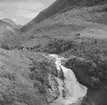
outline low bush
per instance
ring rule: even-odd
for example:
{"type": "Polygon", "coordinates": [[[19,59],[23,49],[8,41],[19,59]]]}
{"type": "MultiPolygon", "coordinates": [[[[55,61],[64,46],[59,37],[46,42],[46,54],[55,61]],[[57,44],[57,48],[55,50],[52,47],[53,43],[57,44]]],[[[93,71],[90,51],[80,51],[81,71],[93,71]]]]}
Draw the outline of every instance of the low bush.
{"type": "Polygon", "coordinates": [[[75,46],[76,46],[76,43],[74,41],[62,39],[56,39],[52,40],[44,47],[40,49],[44,52],[50,53],[53,54],[51,53],[60,54],[70,49],[75,46]]]}

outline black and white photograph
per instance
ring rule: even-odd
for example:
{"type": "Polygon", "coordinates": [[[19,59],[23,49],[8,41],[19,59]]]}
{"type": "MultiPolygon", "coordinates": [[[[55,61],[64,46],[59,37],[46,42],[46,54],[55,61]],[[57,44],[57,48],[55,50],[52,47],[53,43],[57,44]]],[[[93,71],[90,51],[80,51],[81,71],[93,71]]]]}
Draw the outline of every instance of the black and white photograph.
{"type": "Polygon", "coordinates": [[[0,105],[107,105],[107,0],[0,0],[0,105]]]}

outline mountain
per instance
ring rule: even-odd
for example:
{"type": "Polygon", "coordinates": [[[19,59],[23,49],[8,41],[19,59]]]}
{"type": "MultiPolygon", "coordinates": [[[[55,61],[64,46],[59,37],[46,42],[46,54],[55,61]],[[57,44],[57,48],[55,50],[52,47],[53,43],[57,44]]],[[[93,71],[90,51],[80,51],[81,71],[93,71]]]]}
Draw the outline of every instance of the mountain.
{"type": "MultiPolygon", "coordinates": [[[[93,44],[93,39],[105,39],[107,38],[106,34],[107,34],[106,28],[107,30],[107,10],[107,1],[105,0],[65,0],[61,2],[61,0],[57,0],[50,6],[46,9],[41,12],[40,13],[39,15],[30,22],[21,28],[21,34],[22,38],[20,38],[20,39],[22,43],[22,47],[24,47],[30,49],[46,52],[50,52],[52,53],[57,52],[57,50],[59,47],[56,49],[55,47],[53,51],[53,46],[57,46],[56,45],[60,46],[68,43],[74,41],[74,43],[76,43],[75,41],[79,40],[78,43],[84,42],[85,41],[81,38],[85,37],[87,39],[88,37],[93,44]],[[58,42],[59,40],[59,44],[58,42]]],[[[64,50],[64,53],[66,51],[65,49],[70,50],[68,49],[72,47],[66,48],[65,46],[64,50]]],[[[63,51],[59,51],[62,52],[63,52],[63,51]]]]}
{"type": "Polygon", "coordinates": [[[5,22],[9,23],[10,25],[15,26],[17,24],[11,19],[5,18],[1,19],[5,22]]]}
{"type": "Polygon", "coordinates": [[[0,20],[0,25],[3,26],[7,26],[5,25],[11,26],[11,24],[9,24],[9,23],[2,20],[0,20]]]}
{"type": "Polygon", "coordinates": [[[7,23],[8,23],[14,27],[15,29],[19,29],[22,28],[23,25],[19,25],[15,23],[12,19],[7,18],[3,18],[2,20],[7,23]]]}
{"type": "Polygon", "coordinates": [[[15,37],[20,33],[19,29],[15,28],[16,27],[12,25],[8,22],[1,20],[0,21],[0,47],[4,47],[8,49],[10,48],[6,46],[8,46],[13,45],[11,44],[15,43],[15,37]],[[14,37],[14,42],[13,40],[14,37]],[[8,44],[11,43],[10,45],[8,44]]]}
{"type": "Polygon", "coordinates": [[[83,6],[91,6],[99,4],[104,3],[107,1],[105,0],[62,0],[64,1],[60,0],[56,0],[53,4],[41,12],[40,11],[39,15],[32,20],[21,29],[23,33],[24,32],[27,31],[31,28],[33,28],[35,24],[37,24],[42,21],[50,17],[63,10],[67,8],[71,7],[72,9],[80,6],[82,7],[83,6]]]}

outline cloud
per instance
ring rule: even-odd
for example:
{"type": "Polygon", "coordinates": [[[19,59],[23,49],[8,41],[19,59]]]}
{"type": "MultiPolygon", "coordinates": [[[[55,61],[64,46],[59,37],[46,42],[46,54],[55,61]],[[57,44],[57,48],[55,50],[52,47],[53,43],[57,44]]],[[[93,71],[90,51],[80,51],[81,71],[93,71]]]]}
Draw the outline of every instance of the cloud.
{"type": "Polygon", "coordinates": [[[27,14],[23,16],[26,18],[27,18],[31,19],[37,16],[39,14],[37,13],[27,13],[27,14]]]}
{"type": "Polygon", "coordinates": [[[30,1],[26,2],[22,2],[16,3],[17,9],[23,10],[27,10],[25,9],[30,10],[39,10],[44,8],[44,4],[41,2],[35,1],[33,2],[30,1]]]}
{"type": "Polygon", "coordinates": [[[0,10],[0,15],[1,17],[2,13],[0,10]]]}
{"type": "Polygon", "coordinates": [[[27,18],[31,18],[31,19],[35,17],[41,10],[45,8],[44,4],[40,2],[36,1],[35,3],[29,2],[24,3],[22,2],[23,3],[18,3],[17,6],[17,11],[16,15],[18,16],[22,16],[27,18]]]}
{"type": "Polygon", "coordinates": [[[21,24],[25,24],[35,17],[36,17],[39,12],[48,6],[54,1],[56,0],[0,0],[0,18],[8,18],[15,19],[16,21],[16,23],[21,24]]]}

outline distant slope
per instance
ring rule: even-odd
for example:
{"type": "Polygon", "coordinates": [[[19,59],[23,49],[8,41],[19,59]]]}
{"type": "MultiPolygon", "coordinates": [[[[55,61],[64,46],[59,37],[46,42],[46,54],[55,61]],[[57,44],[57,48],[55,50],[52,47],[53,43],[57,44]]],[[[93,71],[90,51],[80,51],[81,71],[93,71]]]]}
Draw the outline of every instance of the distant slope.
{"type": "Polygon", "coordinates": [[[16,24],[12,19],[6,18],[1,19],[5,22],[6,22],[13,26],[16,26],[16,24]]]}
{"type": "Polygon", "coordinates": [[[5,25],[13,26],[7,22],[6,22],[2,20],[0,20],[0,26],[7,26],[5,25]]]}
{"type": "Polygon", "coordinates": [[[23,27],[22,27],[21,31],[24,32],[28,31],[32,28],[33,28],[35,24],[37,24],[42,21],[46,19],[59,12],[59,11],[63,11],[62,10],[71,6],[72,6],[72,10],[74,5],[74,7],[83,6],[83,5],[86,6],[91,6],[96,5],[101,3],[105,3],[107,1],[105,0],[62,0],[64,1],[60,0],[56,0],[53,4],[41,12],[40,12],[38,16],[36,17],[31,21],[23,27]]]}
{"type": "Polygon", "coordinates": [[[10,44],[13,45],[14,45],[15,42],[16,44],[15,38],[20,32],[20,30],[15,28],[16,27],[12,25],[8,22],[6,22],[2,20],[0,20],[0,47],[3,47],[4,49],[4,47],[8,49],[9,49],[10,44]]]}

